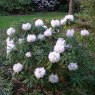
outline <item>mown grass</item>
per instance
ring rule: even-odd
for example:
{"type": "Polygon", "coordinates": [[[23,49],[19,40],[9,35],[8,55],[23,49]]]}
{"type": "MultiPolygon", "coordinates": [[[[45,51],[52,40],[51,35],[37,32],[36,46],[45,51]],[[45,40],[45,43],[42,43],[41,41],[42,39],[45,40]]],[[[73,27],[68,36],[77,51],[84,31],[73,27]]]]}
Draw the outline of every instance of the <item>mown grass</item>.
{"type": "Polygon", "coordinates": [[[45,19],[49,20],[54,19],[59,19],[63,17],[64,17],[64,13],[62,12],[47,12],[41,13],[37,12],[39,13],[33,13],[30,15],[20,15],[6,16],[0,16],[0,29],[5,29],[15,24],[16,23],[18,23],[24,21],[31,21],[35,19],[42,18],[40,19],[45,19]]]}

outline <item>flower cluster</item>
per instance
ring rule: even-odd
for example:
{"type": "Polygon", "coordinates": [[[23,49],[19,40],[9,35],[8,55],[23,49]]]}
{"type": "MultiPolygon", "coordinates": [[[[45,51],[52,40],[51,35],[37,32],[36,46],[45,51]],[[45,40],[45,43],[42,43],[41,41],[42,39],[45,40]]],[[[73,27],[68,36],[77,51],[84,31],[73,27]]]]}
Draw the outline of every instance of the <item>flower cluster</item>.
{"type": "Polygon", "coordinates": [[[27,38],[27,42],[35,42],[36,40],[36,36],[33,34],[28,34],[27,38]]]}
{"type": "Polygon", "coordinates": [[[73,22],[74,22],[74,16],[72,15],[66,15],[63,19],[59,20],[54,20],[54,18],[51,22],[51,26],[54,28],[62,26],[60,25],[65,25],[69,23],[69,24],[73,22]]]}
{"type": "Polygon", "coordinates": [[[44,31],[44,36],[48,37],[51,36],[52,36],[52,29],[50,28],[48,29],[46,29],[45,33],[44,31]]]}
{"type": "MultiPolygon", "coordinates": [[[[16,58],[18,59],[11,62],[15,62],[17,63],[13,65],[13,71],[16,73],[18,73],[22,71],[22,70],[26,71],[30,70],[31,76],[32,74],[38,79],[43,79],[44,77],[48,77],[47,79],[52,83],[56,83],[60,81],[60,75],[55,69],[53,73],[53,71],[51,67],[57,64],[57,65],[63,64],[64,68],[65,68],[70,71],[74,71],[78,70],[79,65],[77,60],[77,55],[75,55],[73,54],[76,54],[76,52],[74,52],[73,47],[75,50],[79,50],[77,49],[76,48],[76,44],[73,40],[74,36],[75,30],[73,29],[68,29],[65,34],[65,37],[59,37],[57,34],[57,38],[55,35],[60,32],[56,32],[55,33],[56,29],[59,31],[61,30],[59,28],[63,25],[65,25],[68,21],[69,20],[70,22],[74,22],[74,16],[72,15],[67,15],[61,21],[59,20],[51,20],[51,27],[48,28],[41,19],[36,20],[34,24],[26,23],[22,24],[21,30],[20,33],[17,32],[16,28],[10,27],[7,31],[8,38],[6,39],[7,47],[6,46],[7,52],[7,56],[10,58],[9,54],[10,55],[18,57],[16,58]],[[28,66],[31,68],[32,68],[32,70],[28,69],[29,70],[26,70],[28,66]],[[13,55],[12,55],[11,51],[17,51],[13,53],[15,54],[13,55]],[[69,58],[68,56],[73,53],[72,57],[71,55],[69,58]],[[76,57],[72,58],[73,56],[73,55],[76,57]],[[52,63],[56,63],[56,64],[52,64],[52,63]],[[19,34],[14,35],[17,33],[19,34]],[[72,42],[72,40],[73,41],[73,45],[72,42]],[[24,66],[28,65],[27,66],[27,67],[24,66]],[[25,69],[22,68],[26,67],[25,68],[25,69]],[[72,63],[75,62],[77,63],[72,63]]],[[[80,34],[82,35],[80,36],[88,36],[89,34],[88,30],[81,30],[80,34]]]]}
{"type": "Polygon", "coordinates": [[[46,70],[42,67],[38,68],[36,68],[34,72],[35,77],[39,79],[40,78],[44,78],[42,77],[46,74],[46,70]]]}
{"type": "Polygon", "coordinates": [[[74,29],[69,30],[71,29],[67,30],[66,36],[69,37],[73,37],[75,31],[74,30],[74,29]]]}
{"type": "Polygon", "coordinates": [[[77,63],[70,63],[68,66],[68,68],[70,71],[74,71],[78,69],[78,67],[77,63]]]}
{"type": "Polygon", "coordinates": [[[58,20],[52,20],[51,22],[51,26],[55,28],[56,27],[60,27],[60,21],[58,20]]]}
{"type": "Polygon", "coordinates": [[[14,64],[13,67],[14,72],[17,73],[21,71],[22,71],[23,67],[24,66],[20,63],[16,63],[18,64],[14,64]]]}
{"type": "Polygon", "coordinates": [[[49,81],[52,83],[57,83],[59,79],[58,75],[56,74],[51,74],[49,77],[49,81]]]}
{"type": "Polygon", "coordinates": [[[16,31],[14,28],[10,27],[7,31],[7,35],[9,36],[13,35],[16,31]]]}
{"type": "Polygon", "coordinates": [[[65,50],[65,40],[62,38],[58,38],[58,39],[55,46],[54,47],[54,51],[49,53],[49,56],[48,57],[51,63],[52,62],[53,63],[61,61],[60,60],[60,53],[63,53],[65,50]]]}
{"type": "Polygon", "coordinates": [[[11,36],[17,31],[13,28],[11,26],[7,31],[7,35],[10,36],[6,39],[7,47],[7,51],[6,49],[7,53],[8,54],[13,50],[16,48],[14,43],[14,39],[13,41],[10,37],[11,36]]]}
{"type": "Polygon", "coordinates": [[[42,20],[40,19],[39,19],[35,21],[35,26],[38,27],[45,25],[44,24],[42,20]]]}
{"type": "Polygon", "coordinates": [[[24,24],[22,25],[22,29],[25,31],[27,31],[31,29],[31,24],[29,23],[24,24]]]}
{"type": "Polygon", "coordinates": [[[69,22],[74,22],[74,16],[72,15],[67,15],[62,19],[61,20],[61,25],[64,25],[68,23],[69,22]]]}
{"type": "Polygon", "coordinates": [[[88,30],[81,30],[81,36],[86,36],[87,35],[88,37],[89,33],[88,30]]]}

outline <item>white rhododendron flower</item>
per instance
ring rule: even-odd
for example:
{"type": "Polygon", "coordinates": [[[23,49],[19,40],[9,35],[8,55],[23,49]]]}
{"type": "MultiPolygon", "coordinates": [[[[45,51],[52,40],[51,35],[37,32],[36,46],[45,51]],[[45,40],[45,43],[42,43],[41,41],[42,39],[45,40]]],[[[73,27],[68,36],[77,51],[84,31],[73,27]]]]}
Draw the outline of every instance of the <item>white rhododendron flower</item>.
{"type": "Polygon", "coordinates": [[[51,26],[54,27],[55,27],[55,21],[53,19],[51,22],[51,26]]]}
{"type": "Polygon", "coordinates": [[[55,63],[55,62],[59,62],[60,58],[60,54],[54,51],[52,52],[50,52],[48,56],[48,57],[50,61],[50,62],[55,63]]]}
{"type": "Polygon", "coordinates": [[[18,64],[14,64],[13,67],[13,71],[17,73],[21,71],[22,71],[23,67],[24,66],[20,63],[16,63],[18,64]]]}
{"type": "Polygon", "coordinates": [[[16,49],[16,46],[13,44],[11,44],[7,46],[7,53],[8,55],[11,51],[16,49]]]}
{"type": "Polygon", "coordinates": [[[63,19],[61,19],[60,23],[62,24],[60,25],[65,25],[67,21],[66,17],[65,19],[64,17],[63,19]]]}
{"type": "Polygon", "coordinates": [[[10,44],[14,44],[14,41],[8,37],[6,40],[7,46],[10,44]]]}
{"type": "Polygon", "coordinates": [[[59,80],[59,78],[57,74],[51,74],[49,77],[49,81],[52,83],[57,83],[59,80]]]}
{"type": "Polygon", "coordinates": [[[22,24],[22,28],[24,31],[28,31],[31,30],[31,24],[29,23],[25,23],[27,24],[22,24]]]}
{"type": "Polygon", "coordinates": [[[16,31],[14,28],[10,27],[11,28],[7,29],[7,35],[9,36],[13,35],[16,31]]]}
{"type": "Polygon", "coordinates": [[[36,68],[34,72],[35,77],[39,79],[39,78],[43,78],[46,73],[46,70],[42,67],[38,68],[36,68]]]}
{"type": "Polygon", "coordinates": [[[60,27],[61,24],[59,20],[55,20],[55,27],[60,27]]]}
{"type": "Polygon", "coordinates": [[[7,49],[11,50],[15,49],[15,44],[8,44],[7,47],[7,49]]]}
{"type": "Polygon", "coordinates": [[[8,43],[7,48],[6,52],[7,50],[7,55],[13,50],[17,49],[16,48],[15,44],[9,44],[8,43]]]}
{"type": "Polygon", "coordinates": [[[54,51],[60,53],[64,52],[65,50],[65,46],[64,45],[60,45],[58,44],[54,46],[54,51]]]}
{"type": "Polygon", "coordinates": [[[52,29],[50,28],[48,29],[44,32],[44,35],[48,37],[51,36],[52,36],[52,29]]]}
{"type": "Polygon", "coordinates": [[[65,51],[65,44],[66,46],[65,41],[63,38],[58,38],[58,39],[55,46],[54,47],[54,51],[60,53],[61,53],[65,51]]]}
{"type": "Polygon", "coordinates": [[[24,40],[24,38],[19,38],[18,42],[20,43],[18,44],[22,44],[24,40]]]}
{"type": "Polygon", "coordinates": [[[27,57],[32,57],[32,56],[31,52],[28,52],[24,55],[27,57]]]}
{"type": "Polygon", "coordinates": [[[36,40],[36,36],[34,35],[30,35],[28,34],[27,38],[27,42],[35,42],[36,40]]]}
{"type": "Polygon", "coordinates": [[[11,51],[16,49],[16,47],[13,40],[8,37],[6,40],[7,46],[7,51],[6,49],[7,53],[8,55],[11,51]]]}
{"type": "Polygon", "coordinates": [[[72,22],[74,22],[74,16],[72,15],[66,15],[62,20],[61,18],[61,22],[60,20],[61,25],[65,25],[66,24],[68,20],[72,22]]]}
{"type": "Polygon", "coordinates": [[[65,19],[70,21],[73,22],[74,20],[74,16],[72,15],[67,15],[66,14],[65,19]]]}
{"type": "Polygon", "coordinates": [[[68,31],[67,29],[66,36],[69,37],[73,37],[75,31],[73,30],[75,29],[69,29],[68,31]]]}
{"type": "Polygon", "coordinates": [[[70,63],[68,66],[68,68],[70,71],[74,71],[78,69],[78,67],[77,63],[70,63]]]}
{"type": "Polygon", "coordinates": [[[41,27],[45,28],[43,29],[47,29],[47,26],[45,25],[41,27]]]}
{"type": "Polygon", "coordinates": [[[42,20],[40,19],[39,19],[35,21],[35,26],[38,27],[44,26],[44,24],[42,20]]]}
{"type": "Polygon", "coordinates": [[[86,36],[87,35],[88,36],[89,35],[89,31],[87,30],[81,30],[81,36],[86,36]]]}
{"type": "Polygon", "coordinates": [[[58,38],[57,43],[56,41],[56,45],[65,45],[65,40],[62,38],[58,38]]]}
{"type": "Polygon", "coordinates": [[[44,34],[40,34],[36,37],[40,40],[44,40],[45,39],[45,35],[44,34]]]}
{"type": "Polygon", "coordinates": [[[54,29],[56,27],[60,27],[61,24],[59,20],[53,20],[51,21],[51,25],[54,29]]]}

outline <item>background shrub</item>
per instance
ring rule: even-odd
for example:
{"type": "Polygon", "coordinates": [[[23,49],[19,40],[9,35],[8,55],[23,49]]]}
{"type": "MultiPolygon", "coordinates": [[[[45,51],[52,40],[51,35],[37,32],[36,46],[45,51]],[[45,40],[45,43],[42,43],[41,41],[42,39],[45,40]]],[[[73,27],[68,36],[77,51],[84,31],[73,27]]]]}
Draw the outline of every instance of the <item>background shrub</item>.
{"type": "Polygon", "coordinates": [[[0,13],[5,14],[9,14],[7,13],[12,14],[24,14],[35,11],[52,11],[58,9],[59,5],[58,7],[59,3],[57,0],[10,0],[6,1],[8,0],[2,0],[4,1],[0,1],[0,13]]]}
{"type": "MultiPolygon", "coordinates": [[[[68,10],[69,0],[0,0],[0,14],[6,14],[4,15],[11,14],[28,14],[26,13],[41,11],[39,12],[48,11],[61,11],[68,12],[68,10]]],[[[79,1],[75,0],[75,13],[77,9],[77,11],[79,11],[79,7],[80,5],[79,0],[77,0],[79,1]]]]}
{"type": "Polygon", "coordinates": [[[53,11],[58,9],[59,7],[60,2],[57,0],[33,0],[33,2],[35,5],[35,9],[38,11],[53,11]]]}
{"type": "Polygon", "coordinates": [[[24,13],[24,14],[29,12],[32,11],[33,11],[32,0],[10,0],[6,1],[8,0],[2,0],[4,1],[0,1],[0,11],[3,12],[12,14],[23,13],[24,13]]]}

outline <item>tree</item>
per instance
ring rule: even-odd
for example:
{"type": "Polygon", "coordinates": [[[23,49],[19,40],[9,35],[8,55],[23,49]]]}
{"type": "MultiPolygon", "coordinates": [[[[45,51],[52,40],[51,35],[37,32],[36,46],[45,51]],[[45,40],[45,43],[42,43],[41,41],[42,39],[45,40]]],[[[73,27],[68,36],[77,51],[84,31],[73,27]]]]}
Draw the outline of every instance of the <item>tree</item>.
{"type": "Polygon", "coordinates": [[[71,14],[74,14],[74,0],[69,0],[69,12],[67,13],[71,14]]]}

